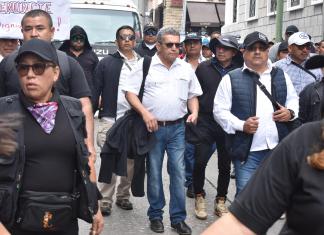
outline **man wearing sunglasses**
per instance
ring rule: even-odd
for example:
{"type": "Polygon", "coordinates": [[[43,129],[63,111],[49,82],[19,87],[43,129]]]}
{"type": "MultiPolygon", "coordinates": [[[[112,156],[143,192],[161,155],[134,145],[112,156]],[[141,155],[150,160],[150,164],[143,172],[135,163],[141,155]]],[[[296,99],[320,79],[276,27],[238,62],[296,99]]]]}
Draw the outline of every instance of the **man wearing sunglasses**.
{"type": "Polygon", "coordinates": [[[93,98],[94,90],[93,81],[94,71],[99,61],[97,55],[93,51],[88,39],[87,34],[82,27],[75,25],[70,31],[70,40],[65,40],[59,50],[63,51],[69,55],[77,60],[83,69],[90,89],[92,94],[91,99],[92,97],[92,103],[94,102],[93,98]]]}
{"type": "Polygon", "coordinates": [[[288,133],[288,128],[286,123],[295,118],[295,113],[298,114],[298,97],[290,79],[280,68],[273,67],[268,57],[268,40],[266,36],[259,32],[253,32],[245,37],[243,44],[245,49],[243,53],[244,63],[243,68],[239,68],[231,71],[223,77],[218,87],[214,101],[214,107],[213,111],[215,119],[228,135],[226,137],[226,145],[229,155],[232,159],[234,165],[236,178],[236,195],[239,194],[255,171],[272,150],[288,133]],[[258,81],[275,97],[277,102],[275,106],[257,84],[258,81]]]}
{"type": "Polygon", "coordinates": [[[156,50],[157,34],[158,30],[157,27],[154,26],[150,24],[145,26],[143,31],[144,35],[143,41],[140,43],[138,45],[135,50],[141,57],[144,57],[146,55],[151,57],[156,53],[157,49],[156,50]]]}
{"type": "Polygon", "coordinates": [[[138,95],[143,77],[143,61],[140,62],[132,74],[128,77],[124,89],[126,92],[126,98],[132,106],[142,117],[149,132],[153,132],[156,138],[156,143],[148,155],[147,166],[147,195],[150,206],[148,210],[148,214],[150,222],[150,227],[153,232],[160,233],[164,232],[163,217],[163,209],[165,205],[165,199],[163,191],[162,176],[162,168],[165,151],[168,156],[168,173],[170,177],[170,204],[169,209],[171,225],[179,234],[186,235],[191,235],[191,228],[185,223],[186,216],[185,197],[185,189],[184,185],[185,177],[184,161],[185,139],[185,126],[184,122],[195,124],[197,120],[199,106],[197,96],[202,94],[201,88],[194,71],[189,64],[178,58],[180,43],[180,33],[172,28],[162,28],[157,35],[157,52],[152,58],[151,64],[146,79],[142,103],[139,101],[138,95]],[[187,106],[191,113],[185,120],[184,117],[188,113],[187,106]]]}
{"type": "MultiPolygon", "coordinates": [[[[94,78],[95,91],[94,98],[94,111],[99,110],[99,123],[97,137],[97,143],[100,148],[102,148],[105,142],[107,132],[116,120],[122,116],[130,107],[121,89],[129,75],[137,64],[140,57],[134,50],[135,42],[135,31],[131,26],[125,25],[116,30],[116,44],[118,49],[116,53],[109,55],[101,60],[97,66],[94,78]],[[99,103],[101,96],[101,104],[99,103]]],[[[131,183],[134,170],[134,161],[130,159],[127,159],[127,176],[120,176],[120,182],[117,188],[116,201],[117,206],[125,210],[133,210],[133,205],[129,200],[131,183]]],[[[110,184],[100,183],[99,187],[103,197],[100,205],[103,215],[110,215],[111,211],[116,184],[116,175],[113,174],[110,184]]],[[[102,170],[106,166],[101,166],[102,170]]]]}
{"type": "Polygon", "coordinates": [[[310,70],[305,69],[304,65],[306,61],[310,56],[310,52],[312,45],[312,43],[308,34],[304,32],[297,32],[290,36],[288,40],[288,52],[289,52],[287,57],[276,62],[274,65],[282,69],[289,75],[298,95],[307,85],[316,81],[320,81],[322,78],[322,73],[320,69],[310,70]]]}
{"type": "MultiPolygon", "coordinates": [[[[94,125],[91,101],[90,102],[91,93],[83,71],[80,65],[76,60],[62,52],[57,50],[58,59],[61,70],[60,77],[55,85],[60,94],[74,97],[79,99],[82,105],[82,111],[86,114],[87,146],[91,155],[91,159],[95,160],[94,135],[94,125]]],[[[51,16],[45,11],[38,9],[27,12],[23,17],[21,23],[21,33],[22,31],[24,41],[27,41],[36,38],[50,42],[53,39],[55,30],[51,16]]],[[[19,78],[17,72],[14,68],[14,59],[17,53],[18,52],[13,52],[0,63],[0,97],[18,93],[20,90],[19,78]]]]}

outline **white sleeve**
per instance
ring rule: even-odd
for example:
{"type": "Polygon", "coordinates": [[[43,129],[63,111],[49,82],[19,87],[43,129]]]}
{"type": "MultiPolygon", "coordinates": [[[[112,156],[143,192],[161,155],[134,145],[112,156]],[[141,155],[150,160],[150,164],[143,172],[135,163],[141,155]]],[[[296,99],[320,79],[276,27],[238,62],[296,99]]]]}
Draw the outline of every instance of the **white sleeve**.
{"type": "Polygon", "coordinates": [[[236,131],[243,131],[244,121],[238,118],[231,113],[232,101],[232,92],[231,83],[229,75],[225,75],[222,79],[219,85],[215,96],[213,112],[214,118],[219,124],[223,129],[223,130],[229,134],[235,134],[236,131]]]}
{"type": "Polygon", "coordinates": [[[203,93],[199,82],[194,70],[191,67],[189,73],[190,79],[189,86],[188,99],[190,99],[194,97],[202,95],[202,93],[203,93]]]}
{"type": "Polygon", "coordinates": [[[296,116],[295,118],[297,118],[299,111],[299,96],[298,96],[294,87],[288,74],[284,73],[286,82],[287,90],[287,95],[285,107],[288,109],[289,109],[293,110],[296,116]]]}

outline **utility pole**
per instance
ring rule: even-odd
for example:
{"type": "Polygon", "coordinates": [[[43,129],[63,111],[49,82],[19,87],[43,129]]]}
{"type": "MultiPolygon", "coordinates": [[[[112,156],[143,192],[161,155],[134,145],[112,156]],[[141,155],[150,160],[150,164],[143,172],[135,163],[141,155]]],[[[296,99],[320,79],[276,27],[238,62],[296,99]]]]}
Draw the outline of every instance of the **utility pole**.
{"type": "Polygon", "coordinates": [[[282,38],[282,33],[283,11],[283,0],[277,0],[276,11],[276,42],[281,42],[282,38]]]}

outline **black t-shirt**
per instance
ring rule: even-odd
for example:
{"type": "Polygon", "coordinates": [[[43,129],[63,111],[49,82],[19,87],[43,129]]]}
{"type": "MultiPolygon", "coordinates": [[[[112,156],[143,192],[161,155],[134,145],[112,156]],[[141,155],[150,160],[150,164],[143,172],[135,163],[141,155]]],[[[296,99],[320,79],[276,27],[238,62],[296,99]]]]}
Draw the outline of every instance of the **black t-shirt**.
{"type": "MultiPolygon", "coordinates": [[[[54,128],[50,134],[46,134],[28,110],[25,110],[24,130],[25,150],[25,164],[22,185],[22,191],[27,190],[42,192],[72,192],[74,181],[74,172],[77,166],[76,157],[76,141],[66,112],[61,102],[57,103],[59,105],[55,120],[55,124],[54,128]]],[[[26,102],[22,97],[23,103],[26,107],[26,102]]]]}
{"type": "MultiPolygon", "coordinates": [[[[59,79],[57,82],[56,87],[60,94],[70,96],[76,98],[89,97],[91,96],[91,92],[87,83],[84,72],[80,65],[76,60],[69,56],[68,57],[68,62],[70,67],[71,75],[69,78],[63,77],[61,72],[59,79]]],[[[3,59],[0,64],[0,97],[6,96],[8,95],[17,94],[20,90],[19,77],[14,65],[10,65],[11,71],[6,71],[8,67],[6,64],[7,62],[14,63],[12,60],[9,60],[9,56],[3,59]]]]}
{"type": "Polygon", "coordinates": [[[322,127],[323,123],[317,122],[305,124],[285,138],[273,151],[270,157],[268,157],[238,196],[229,209],[237,219],[257,234],[263,234],[285,211],[287,216],[287,220],[285,225],[280,234],[289,235],[295,234],[310,235],[324,235],[324,171],[316,170],[307,164],[307,156],[324,148],[324,142],[321,137],[322,127]]]}

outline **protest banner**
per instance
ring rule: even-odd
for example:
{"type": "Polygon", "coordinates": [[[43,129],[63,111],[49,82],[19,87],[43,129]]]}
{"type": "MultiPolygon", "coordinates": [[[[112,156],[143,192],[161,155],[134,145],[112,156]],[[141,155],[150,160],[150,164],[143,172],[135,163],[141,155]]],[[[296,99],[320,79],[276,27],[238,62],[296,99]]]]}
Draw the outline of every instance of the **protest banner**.
{"type": "Polygon", "coordinates": [[[53,25],[55,29],[54,39],[61,40],[67,39],[69,37],[70,25],[70,0],[30,0],[10,1],[0,0],[0,38],[17,38],[22,39],[21,26],[21,20],[24,14],[29,11],[35,9],[40,9],[45,11],[49,13],[53,20],[53,25]]]}

